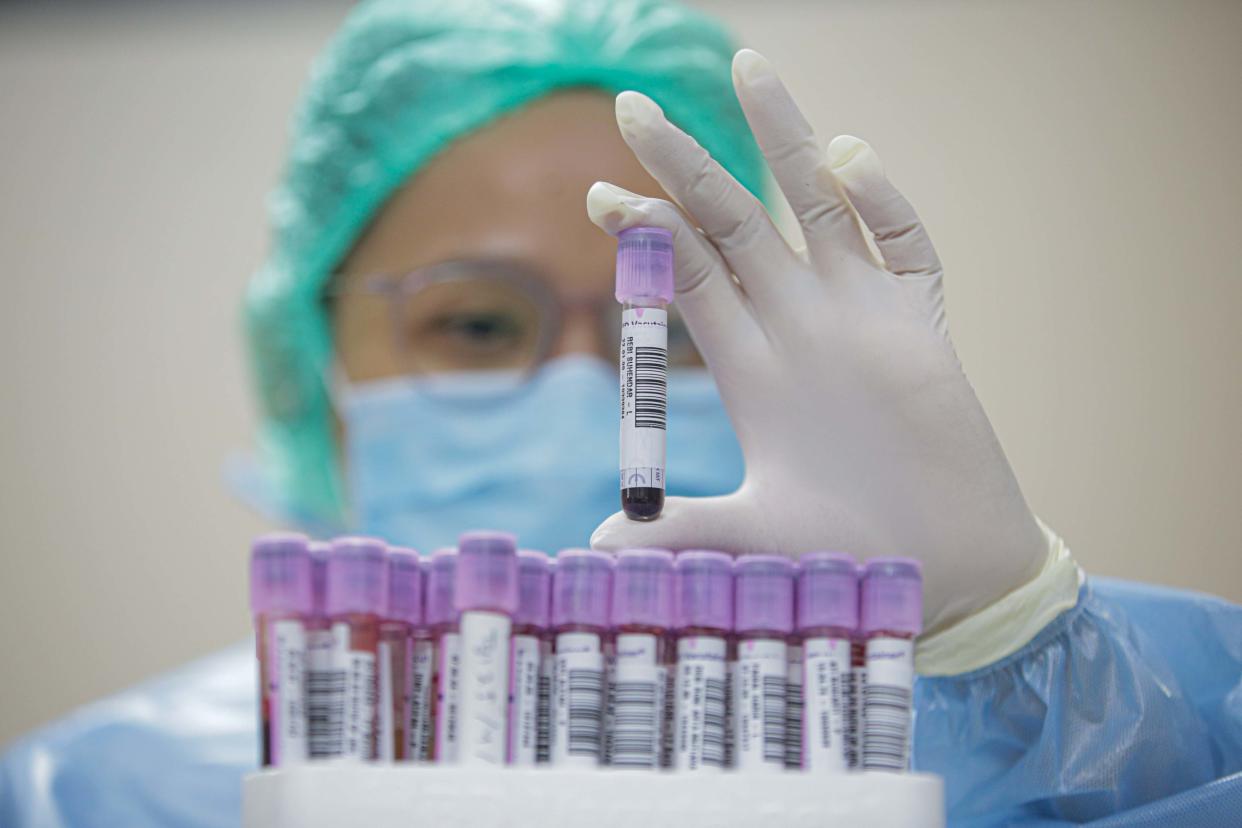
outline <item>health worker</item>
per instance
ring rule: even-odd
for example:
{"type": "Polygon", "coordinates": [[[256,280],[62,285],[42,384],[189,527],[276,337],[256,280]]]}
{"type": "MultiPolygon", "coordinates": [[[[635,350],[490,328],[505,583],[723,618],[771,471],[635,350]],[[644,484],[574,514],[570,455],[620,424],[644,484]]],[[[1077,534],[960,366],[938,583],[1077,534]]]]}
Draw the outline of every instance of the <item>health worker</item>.
{"type": "MultiPolygon", "coordinates": [[[[271,201],[272,255],[254,277],[244,303],[263,429],[255,465],[235,478],[248,499],[290,524],[321,535],[353,528],[428,550],[479,524],[514,531],[531,548],[634,546],[796,554],[817,549],[920,557],[926,577],[925,630],[916,648],[914,767],[944,776],[950,825],[1225,825],[1242,813],[1242,608],[1208,596],[1086,576],[1060,538],[1034,516],[953,348],[942,295],[944,272],[927,232],[865,141],[843,135],[821,145],[766,58],[735,46],[715,22],[682,6],[644,0],[373,0],[357,5],[315,66],[294,121],[286,171],[271,201]],[[617,516],[617,480],[615,233],[640,224],[671,230],[676,250],[676,311],[670,333],[669,500],[660,519],[642,524],[617,516]],[[796,215],[806,249],[784,242],[764,207],[767,172],[796,215]]],[[[241,776],[256,767],[253,645],[246,643],[84,709],[16,743],[0,764],[0,824],[7,826],[225,826],[239,823],[241,776]]]]}

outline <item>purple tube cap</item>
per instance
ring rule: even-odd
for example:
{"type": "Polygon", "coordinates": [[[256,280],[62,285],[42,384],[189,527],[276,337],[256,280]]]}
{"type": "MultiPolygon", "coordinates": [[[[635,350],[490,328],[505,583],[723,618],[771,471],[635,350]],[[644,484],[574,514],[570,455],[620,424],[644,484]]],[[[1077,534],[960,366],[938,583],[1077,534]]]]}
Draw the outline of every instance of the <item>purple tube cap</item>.
{"type": "Polygon", "coordinates": [[[325,577],[325,610],[328,617],[351,613],[382,615],[387,614],[388,582],[387,548],[383,541],[367,537],[339,537],[331,542],[325,577]]]}
{"type": "Polygon", "coordinates": [[[919,561],[903,557],[872,558],[866,562],[861,588],[861,629],[866,634],[877,632],[892,632],[918,635],[922,630],[922,566],[919,561]]]}
{"type": "Polygon", "coordinates": [[[797,607],[798,629],[833,628],[856,630],[859,625],[859,588],[860,568],[853,557],[844,553],[817,551],[801,555],[797,607]]]}
{"type": "Polygon", "coordinates": [[[642,549],[624,549],[618,552],[614,563],[611,618],[613,626],[634,625],[668,629],[675,625],[675,612],[673,596],[674,558],[671,552],[661,549],[646,548],[642,549]]]}
{"type": "Polygon", "coordinates": [[[618,234],[618,244],[616,264],[616,297],[619,302],[643,298],[649,299],[658,298],[669,304],[673,299],[674,293],[673,246],[671,232],[663,228],[639,226],[627,229],[618,234]]]}
{"type": "Polygon", "coordinates": [[[457,554],[456,548],[442,548],[434,551],[425,566],[424,574],[425,588],[425,623],[429,626],[434,626],[455,623],[459,617],[454,605],[455,577],[457,554]]]}
{"type": "Polygon", "coordinates": [[[523,549],[518,551],[518,605],[513,617],[513,623],[528,625],[542,629],[548,627],[550,616],[551,588],[551,571],[550,560],[546,553],[538,550],[523,549]]]}
{"type": "Polygon", "coordinates": [[[691,550],[679,553],[676,557],[674,587],[677,627],[681,629],[696,627],[731,631],[733,622],[733,562],[729,556],[718,551],[691,550]]]}
{"type": "Polygon", "coordinates": [[[734,564],[735,604],[735,620],[734,629],[738,632],[772,632],[787,635],[794,629],[794,604],[796,569],[791,560],[777,555],[746,555],[737,558],[734,564]]]}
{"type": "Polygon", "coordinates": [[[317,541],[309,543],[309,550],[312,562],[312,581],[313,603],[312,614],[316,616],[324,616],[326,606],[326,569],[330,546],[328,542],[317,541]]]}
{"type": "Polygon", "coordinates": [[[552,623],[555,628],[573,624],[606,629],[610,616],[610,597],[613,560],[607,553],[586,549],[567,549],[558,553],[552,577],[552,623]]]}
{"type": "Polygon", "coordinates": [[[309,549],[309,539],[304,535],[293,533],[272,533],[258,537],[252,542],[250,564],[250,600],[252,613],[284,612],[308,615],[313,611],[313,567],[309,549]]]}
{"type": "Polygon", "coordinates": [[[415,626],[422,624],[422,575],[419,555],[414,550],[396,547],[388,549],[389,587],[389,594],[387,618],[415,626]]]}
{"type": "Polygon", "coordinates": [[[455,585],[454,606],[459,611],[486,610],[511,615],[516,610],[518,602],[518,579],[516,538],[508,533],[489,531],[470,531],[459,536],[455,585]]]}

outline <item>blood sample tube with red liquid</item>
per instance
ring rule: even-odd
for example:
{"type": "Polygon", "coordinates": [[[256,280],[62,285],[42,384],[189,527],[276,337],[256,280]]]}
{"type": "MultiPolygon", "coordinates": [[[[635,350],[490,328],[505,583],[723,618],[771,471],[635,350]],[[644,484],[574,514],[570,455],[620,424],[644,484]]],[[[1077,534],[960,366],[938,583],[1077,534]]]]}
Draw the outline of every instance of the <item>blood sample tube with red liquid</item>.
{"type": "Polygon", "coordinates": [[[733,575],[731,557],[719,552],[695,550],[678,553],[675,564],[674,595],[677,623],[677,664],[675,680],[674,770],[723,770],[726,765],[728,639],[733,623],[733,575]]]}
{"type": "Polygon", "coordinates": [[[378,695],[377,667],[380,623],[386,612],[388,597],[388,570],[385,544],[377,539],[362,537],[344,537],[332,540],[326,570],[325,599],[327,615],[333,640],[328,694],[329,725],[327,740],[328,755],[353,760],[371,760],[377,755],[378,695]]]}
{"type": "Polygon", "coordinates": [[[413,762],[429,761],[433,737],[433,712],[432,697],[434,678],[435,646],[425,618],[428,561],[419,558],[420,588],[417,614],[411,608],[410,617],[418,616],[411,635],[407,640],[406,706],[405,715],[407,735],[406,760],[413,762]]]}
{"type": "Polygon", "coordinates": [[[250,602],[255,626],[260,712],[260,761],[263,766],[286,766],[304,762],[308,755],[307,722],[304,702],[306,645],[305,622],[313,611],[312,570],[307,537],[295,534],[270,534],[256,539],[252,545],[250,567],[250,602]]]}
{"type": "Polygon", "coordinates": [[[787,639],[794,629],[794,565],[787,558],[771,555],[747,555],[738,558],[734,565],[736,660],[733,683],[734,769],[750,772],[785,769],[786,691],[788,669],[787,639]]]}
{"type": "Polygon", "coordinates": [[[913,724],[914,640],[922,629],[922,571],[920,562],[907,558],[873,558],[866,563],[861,589],[861,632],[865,642],[866,675],[863,696],[862,767],[866,770],[904,771],[908,768],[913,724]]]}
{"type": "Polygon", "coordinates": [[[518,554],[518,605],[513,617],[509,699],[508,763],[517,766],[532,766],[539,761],[539,740],[541,727],[547,728],[547,721],[541,722],[541,698],[546,698],[546,689],[541,692],[541,683],[544,679],[543,664],[551,655],[551,641],[548,635],[551,579],[548,555],[538,550],[520,550],[518,554]]]}
{"type": "Polygon", "coordinates": [[[435,663],[432,694],[434,735],[431,756],[436,763],[447,764],[457,762],[460,722],[460,674],[461,656],[458,614],[454,604],[455,573],[457,552],[455,548],[444,548],[435,551],[430,558],[426,578],[425,622],[435,643],[435,663]]]}
{"type": "Polygon", "coordinates": [[[629,518],[642,521],[654,520],[661,512],[664,505],[667,402],[667,305],[672,301],[674,290],[672,237],[667,229],[651,227],[633,227],[619,233],[616,266],[616,299],[623,304],[620,355],[620,481],[622,509],[629,518]]]}
{"type": "Polygon", "coordinates": [[[330,545],[326,542],[312,542],[309,546],[312,564],[313,612],[307,621],[306,700],[308,727],[308,756],[313,759],[329,757],[328,748],[333,745],[335,731],[332,726],[331,715],[335,710],[332,705],[335,697],[329,690],[331,683],[333,639],[326,613],[326,571],[330,545]]]}
{"type": "Polygon", "coordinates": [[[500,766],[506,763],[511,619],[518,603],[517,541],[513,535],[501,532],[473,531],[459,537],[455,582],[455,607],[460,613],[461,659],[459,764],[469,766],[500,766]]]}
{"type": "Polygon", "coordinates": [[[603,762],[603,721],[605,697],[603,644],[608,630],[612,559],[606,553],[583,549],[572,549],[559,552],[554,570],[552,588],[552,620],[554,635],[554,670],[551,704],[550,762],[553,766],[594,767],[603,762]]]}
{"type": "Polygon", "coordinates": [[[388,571],[389,593],[387,612],[381,622],[378,649],[378,759],[389,762],[406,760],[408,747],[408,692],[407,687],[409,647],[413,630],[421,622],[421,577],[418,554],[412,550],[391,547],[388,551],[388,571]]]}
{"type": "Polygon", "coordinates": [[[849,555],[826,552],[813,552],[802,555],[798,599],[798,631],[802,640],[804,667],[802,768],[814,772],[845,772],[850,765],[851,718],[850,700],[852,676],[851,652],[858,625],[858,587],[856,562],[849,555]]]}
{"type": "Polygon", "coordinates": [[[658,549],[627,549],[619,552],[614,563],[611,624],[613,633],[611,667],[609,671],[610,726],[608,763],[615,767],[657,769],[671,759],[671,750],[667,749],[671,728],[671,669],[674,664],[671,630],[674,623],[673,588],[674,558],[669,551],[658,549]]]}

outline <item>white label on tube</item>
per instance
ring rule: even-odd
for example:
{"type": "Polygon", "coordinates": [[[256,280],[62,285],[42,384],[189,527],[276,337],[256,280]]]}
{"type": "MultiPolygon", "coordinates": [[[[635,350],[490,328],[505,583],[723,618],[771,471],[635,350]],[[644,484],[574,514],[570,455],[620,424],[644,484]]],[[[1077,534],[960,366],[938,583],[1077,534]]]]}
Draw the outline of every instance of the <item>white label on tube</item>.
{"type": "Polygon", "coordinates": [[[511,622],[507,615],[494,612],[473,610],[462,614],[460,623],[462,656],[461,665],[459,762],[464,765],[504,765],[506,760],[509,677],[509,645],[511,622]]]}
{"type": "Polygon", "coordinates": [[[665,688],[668,671],[658,664],[658,640],[655,635],[626,633],[616,636],[615,663],[610,675],[610,694],[612,698],[612,723],[610,763],[616,767],[657,768],[661,762],[665,688]]]}
{"type": "Polygon", "coordinates": [[[867,770],[905,770],[908,765],[912,716],[913,660],[913,642],[907,639],[887,638],[873,638],[866,642],[866,681],[863,693],[863,767],[867,770]]]}
{"type": "Polygon", "coordinates": [[[527,766],[536,764],[538,748],[539,687],[541,668],[541,642],[537,637],[529,635],[514,635],[512,641],[508,750],[509,764],[527,766]]]}
{"type": "Polygon", "coordinates": [[[555,765],[572,765],[591,767],[600,764],[602,757],[602,731],[604,696],[604,660],[599,635],[592,633],[570,632],[557,635],[552,700],[551,763],[555,765]]]}
{"type": "Polygon", "coordinates": [[[786,769],[798,769],[802,767],[802,741],[804,684],[803,679],[803,648],[799,645],[790,645],[788,651],[786,698],[786,769]]]}
{"type": "Polygon", "coordinates": [[[419,762],[427,760],[431,741],[431,688],[434,671],[434,644],[428,639],[411,637],[407,639],[406,647],[407,655],[406,665],[407,673],[405,705],[407,729],[407,761],[419,762]]]}
{"type": "Polygon", "coordinates": [[[805,770],[822,771],[845,771],[848,767],[848,688],[850,680],[850,642],[844,639],[830,638],[809,638],[804,641],[804,710],[805,732],[803,738],[803,766],[805,770]]]}
{"type": "Polygon", "coordinates": [[[665,466],[667,399],[667,312],[664,308],[628,308],[623,311],[620,356],[621,445],[620,488],[652,487],[661,489],[665,488],[665,466]]]}
{"type": "Polygon", "coordinates": [[[273,703],[269,714],[270,760],[274,766],[286,766],[300,763],[306,759],[308,747],[306,710],[304,706],[306,655],[306,636],[302,621],[286,619],[274,622],[269,629],[269,652],[267,658],[268,694],[273,703]]]}
{"type": "Polygon", "coordinates": [[[377,758],[385,762],[394,762],[396,757],[394,709],[394,649],[390,642],[382,641],[377,646],[378,670],[378,699],[377,722],[378,743],[377,758]]]}
{"type": "Polygon", "coordinates": [[[450,632],[442,635],[439,640],[436,686],[437,698],[435,760],[439,763],[456,763],[458,756],[459,735],[461,643],[459,633],[450,632]]]}
{"type": "Polygon", "coordinates": [[[712,636],[687,636],[678,640],[678,660],[676,678],[676,707],[674,767],[679,770],[723,769],[725,762],[726,706],[726,643],[723,638],[712,636]]]}
{"type": "Polygon", "coordinates": [[[783,770],[785,762],[786,694],[788,667],[785,641],[761,639],[739,641],[733,688],[734,699],[733,714],[735,733],[733,743],[733,766],[739,770],[748,771],[763,769],[783,770]]]}
{"type": "Polygon", "coordinates": [[[350,650],[351,629],[349,623],[339,622],[332,625],[333,644],[331,676],[335,679],[343,675],[344,684],[340,699],[342,724],[339,756],[351,759],[368,760],[374,758],[375,733],[377,713],[376,653],[350,650]]]}
{"type": "Polygon", "coordinates": [[[332,758],[340,756],[343,748],[345,670],[335,667],[335,639],[331,629],[310,630],[307,635],[307,710],[309,745],[308,754],[311,758],[332,758]]]}

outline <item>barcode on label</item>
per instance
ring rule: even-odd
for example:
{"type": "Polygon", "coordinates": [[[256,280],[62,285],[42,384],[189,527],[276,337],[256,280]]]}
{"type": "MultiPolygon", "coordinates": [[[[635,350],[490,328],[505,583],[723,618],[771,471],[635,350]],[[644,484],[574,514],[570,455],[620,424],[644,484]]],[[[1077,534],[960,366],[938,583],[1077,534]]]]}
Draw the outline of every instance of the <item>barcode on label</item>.
{"type": "Polygon", "coordinates": [[[907,765],[907,757],[911,719],[911,690],[903,687],[878,685],[866,685],[864,690],[863,731],[862,748],[864,769],[904,770],[907,765]]]}
{"type": "Polygon", "coordinates": [[[635,349],[635,415],[634,424],[636,428],[648,428],[665,429],[667,414],[667,348],[638,345],[635,349]]]}
{"type": "Polygon", "coordinates": [[[782,675],[764,675],[762,682],[763,757],[765,761],[784,763],[786,754],[785,737],[787,724],[786,719],[786,678],[782,675]]]}
{"type": "Polygon", "coordinates": [[[343,669],[309,671],[307,677],[307,711],[309,738],[309,755],[313,758],[327,758],[341,756],[344,750],[345,722],[345,704],[347,671],[343,669]]]}
{"type": "Polygon", "coordinates": [[[655,682],[616,682],[614,693],[614,727],[611,739],[612,750],[611,763],[615,766],[652,768],[657,767],[659,760],[659,742],[657,738],[659,726],[658,695],[659,691],[655,682]]]}
{"type": "Polygon", "coordinates": [[[552,676],[545,668],[540,674],[538,681],[538,702],[536,748],[536,763],[545,763],[550,760],[551,728],[551,696],[552,676]]]}
{"type": "Polygon", "coordinates": [[[802,727],[803,705],[803,687],[801,683],[791,681],[786,683],[785,763],[788,768],[796,769],[802,766],[802,727]]]}
{"type": "Polygon", "coordinates": [[[702,764],[724,768],[726,757],[726,709],[727,689],[726,680],[707,678],[704,683],[704,696],[702,750],[702,764]]]}
{"type": "Polygon", "coordinates": [[[568,700],[568,731],[567,752],[572,756],[599,757],[601,748],[601,730],[603,714],[604,689],[603,674],[601,670],[569,669],[567,678],[568,700]]]}

